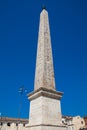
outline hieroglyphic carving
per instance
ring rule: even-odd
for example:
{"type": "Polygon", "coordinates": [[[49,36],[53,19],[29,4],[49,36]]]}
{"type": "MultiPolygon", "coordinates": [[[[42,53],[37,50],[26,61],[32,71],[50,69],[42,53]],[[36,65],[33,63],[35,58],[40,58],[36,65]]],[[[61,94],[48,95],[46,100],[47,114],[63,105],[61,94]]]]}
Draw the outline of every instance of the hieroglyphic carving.
{"type": "Polygon", "coordinates": [[[48,14],[46,10],[44,8],[40,15],[40,23],[39,30],[38,43],[37,54],[36,65],[35,80],[35,90],[41,87],[45,87],[49,89],[55,89],[55,81],[54,76],[53,61],[52,54],[51,41],[50,34],[49,23],[48,14]]]}

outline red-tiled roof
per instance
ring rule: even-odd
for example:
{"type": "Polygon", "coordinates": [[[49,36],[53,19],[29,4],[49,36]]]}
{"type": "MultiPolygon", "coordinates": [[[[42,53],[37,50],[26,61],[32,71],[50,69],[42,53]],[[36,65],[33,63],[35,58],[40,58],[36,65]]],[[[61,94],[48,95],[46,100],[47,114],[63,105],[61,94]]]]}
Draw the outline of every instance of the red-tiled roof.
{"type": "Polygon", "coordinates": [[[9,117],[11,118],[7,117],[1,117],[0,120],[0,122],[17,122],[28,123],[28,119],[18,118],[13,118],[9,117]]]}

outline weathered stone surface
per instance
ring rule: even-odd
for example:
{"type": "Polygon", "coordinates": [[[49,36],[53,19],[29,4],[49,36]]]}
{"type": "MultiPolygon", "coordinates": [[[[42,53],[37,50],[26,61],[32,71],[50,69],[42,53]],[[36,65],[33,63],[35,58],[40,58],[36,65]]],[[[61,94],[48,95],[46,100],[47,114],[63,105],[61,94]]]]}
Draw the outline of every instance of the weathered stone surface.
{"type": "Polygon", "coordinates": [[[30,111],[29,124],[30,126],[34,125],[38,125],[42,124],[49,125],[47,124],[52,125],[56,125],[60,124],[58,125],[62,124],[61,114],[60,101],[60,100],[53,99],[46,97],[41,96],[35,99],[30,102],[30,111]]]}
{"type": "Polygon", "coordinates": [[[36,67],[35,80],[35,84],[34,89],[36,90],[41,87],[44,87],[50,89],[55,89],[55,83],[54,74],[53,63],[52,54],[51,43],[50,32],[49,25],[48,14],[46,10],[44,8],[40,15],[40,24],[39,29],[38,44],[37,54],[36,67]]]}
{"type": "Polygon", "coordinates": [[[26,130],[66,130],[66,127],[62,126],[46,126],[40,125],[42,126],[30,127],[29,129],[27,128],[26,130]]]}
{"type": "MultiPolygon", "coordinates": [[[[62,126],[38,126],[34,127],[30,127],[29,130],[66,130],[66,127],[62,126]]],[[[28,130],[28,129],[27,128],[27,130],[28,130]]]]}

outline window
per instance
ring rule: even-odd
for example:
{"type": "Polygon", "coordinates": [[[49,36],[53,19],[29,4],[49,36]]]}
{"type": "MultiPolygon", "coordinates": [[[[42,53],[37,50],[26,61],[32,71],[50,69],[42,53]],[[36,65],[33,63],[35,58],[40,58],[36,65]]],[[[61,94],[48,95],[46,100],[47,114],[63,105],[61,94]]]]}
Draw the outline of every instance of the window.
{"type": "Polygon", "coordinates": [[[16,126],[18,126],[18,123],[16,123],[16,126]]]}
{"type": "Polygon", "coordinates": [[[83,124],[83,121],[81,121],[81,124],[83,124]]]}
{"type": "Polygon", "coordinates": [[[7,123],[7,126],[10,126],[10,123],[7,123]]]}
{"type": "Polygon", "coordinates": [[[22,125],[25,127],[25,124],[22,125]]]}
{"type": "Polygon", "coordinates": [[[2,121],[1,123],[1,127],[3,125],[2,121]]]}

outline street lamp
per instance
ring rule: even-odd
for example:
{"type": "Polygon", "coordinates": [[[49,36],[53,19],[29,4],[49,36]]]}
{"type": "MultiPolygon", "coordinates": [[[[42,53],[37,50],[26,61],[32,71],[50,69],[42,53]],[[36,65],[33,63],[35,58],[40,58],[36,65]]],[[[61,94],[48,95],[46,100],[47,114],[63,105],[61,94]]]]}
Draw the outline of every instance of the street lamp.
{"type": "Polygon", "coordinates": [[[20,100],[20,104],[19,108],[18,117],[20,118],[21,111],[22,105],[22,97],[25,92],[27,92],[27,89],[23,86],[19,88],[18,92],[19,92],[21,96],[20,100]]]}
{"type": "Polygon", "coordinates": [[[21,94],[22,96],[24,92],[27,92],[27,89],[23,86],[21,87],[20,87],[18,92],[22,93],[21,94]]]}
{"type": "Polygon", "coordinates": [[[20,124],[21,120],[20,122],[20,117],[22,105],[22,97],[25,92],[27,92],[27,88],[26,90],[24,86],[21,86],[18,91],[19,92],[21,96],[20,101],[18,113],[18,116],[19,120],[17,126],[17,130],[18,130],[18,124],[20,124]]]}

